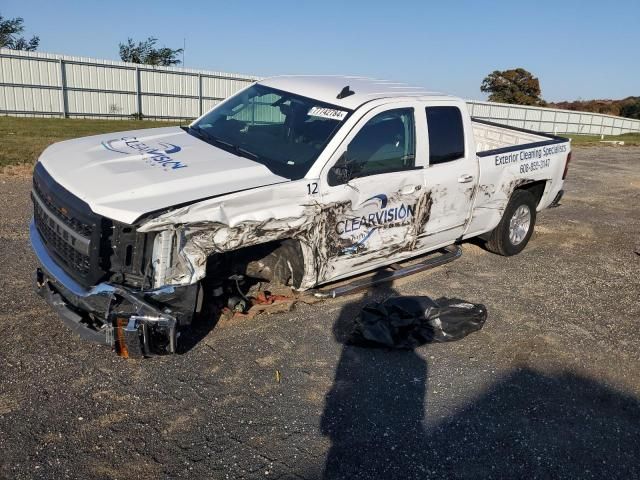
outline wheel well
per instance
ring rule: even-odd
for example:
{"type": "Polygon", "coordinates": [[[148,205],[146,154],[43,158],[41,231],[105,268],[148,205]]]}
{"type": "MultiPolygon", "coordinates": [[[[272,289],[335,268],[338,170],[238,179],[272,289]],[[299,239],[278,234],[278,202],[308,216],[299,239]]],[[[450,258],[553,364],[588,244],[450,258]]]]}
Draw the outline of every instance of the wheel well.
{"type": "MultiPolygon", "coordinates": [[[[541,180],[539,181],[534,181],[518,185],[511,193],[511,195],[518,190],[524,190],[530,192],[533,196],[537,207],[541,200],[545,190],[546,186],[547,180],[541,180]]],[[[488,231],[478,236],[481,240],[487,241],[490,236],[492,231],[488,231]]],[[[510,201],[510,197],[507,203],[510,201]]]]}
{"type": "Polygon", "coordinates": [[[537,181],[520,185],[517,189],[521,190],[525,190],[533,195],[537,206],[539,204],[545,191],[547,180],[540,180],[542,181],[537,181]]]}
{"type": "Polygon", "coordinates": [[[216,254],[209,258],[207,269],[207,277],[214,276],[225,279],[232,275],[240,275],[283,285],[288,285],[298,288],[301,284],[304,274],[304,260],[301,246],[299,241],[294,239],[282,239],[248,247],[220,254],[216,254]]]}

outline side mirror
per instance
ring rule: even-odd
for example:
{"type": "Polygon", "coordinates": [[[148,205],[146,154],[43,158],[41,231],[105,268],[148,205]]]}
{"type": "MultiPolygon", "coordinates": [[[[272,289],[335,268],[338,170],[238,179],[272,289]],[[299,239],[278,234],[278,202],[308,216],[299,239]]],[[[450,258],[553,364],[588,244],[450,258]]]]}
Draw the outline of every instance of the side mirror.
{"type": "Polygon", "coordinates": [[[335,186],[348,183],[351,180],[356,177],[359,169],[357,163],[349,159],[348,152],[345,152],[337,161],[333,167],[329,170],[328,177],[328,182],[330,186],[335,186]]]}

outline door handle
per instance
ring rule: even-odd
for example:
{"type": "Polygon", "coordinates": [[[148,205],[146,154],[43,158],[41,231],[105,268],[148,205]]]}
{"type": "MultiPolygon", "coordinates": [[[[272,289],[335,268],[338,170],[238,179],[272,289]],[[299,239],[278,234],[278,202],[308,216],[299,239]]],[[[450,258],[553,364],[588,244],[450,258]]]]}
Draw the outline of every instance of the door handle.
{"type": "Polygon", "coordinates": [[[473,181],[474,178],[473,175],[468,175],[468,174],[466,175],[462,175],[458,178],[458,182],[461,183],[468,183],[472,181],[473,181]]]}
{"type": "Polygon", "coordinates": [[[407,195],[413,193],[421,188],[419,187],[421,186],[413,185],[409,185],[402,187],[400,190],[400,194],[403,195],[407,195]]]}

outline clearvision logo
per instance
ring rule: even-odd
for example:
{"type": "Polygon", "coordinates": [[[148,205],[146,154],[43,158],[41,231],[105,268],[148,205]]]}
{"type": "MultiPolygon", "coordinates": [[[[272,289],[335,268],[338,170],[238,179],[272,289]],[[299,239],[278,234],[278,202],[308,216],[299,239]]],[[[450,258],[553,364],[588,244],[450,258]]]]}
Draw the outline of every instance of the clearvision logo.
{"type": "Polygon", "coordinates": [[[362,215],[355,216],[338,222],[336,226],[336,233],[342,237],[347,236],[353,239],[356,242],[342,251],[342,253],[353,253],[363,246],[375,231],[382,228],[386,228],[408,224],[415,214],[416,207],[415,203],[410,205],[402,203],[399,205],[389,206],[388,197],[384,194],[378,194],[368,199],[357,206],[354,213],[358,211],[368,210],[374,207],[375,211],[362,215]]]}
{"type": "Polygon", "coordinates": [[[127,155],[132,154],[142,155],[146,162],[152,165],[159,165],[166,171],[170,169],[173,170],[187,167],[187,165],[170,156],[181,151],[181,147],[170,143],[161,142],[157,142],[157,147],[150,146],[140,141],[135,137],[124,137],[101,142],[101,144],[107,150],[127,155]]]}

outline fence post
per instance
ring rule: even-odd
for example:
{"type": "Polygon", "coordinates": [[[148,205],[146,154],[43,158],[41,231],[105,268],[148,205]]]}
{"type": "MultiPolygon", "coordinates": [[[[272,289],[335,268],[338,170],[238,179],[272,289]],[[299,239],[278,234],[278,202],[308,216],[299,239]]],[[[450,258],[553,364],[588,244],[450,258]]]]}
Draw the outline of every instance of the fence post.
{"type": "Polygon", "coordinates": [[[135,78],[136,88],[136,94],[137,114],[137,118],[142,121],[143,116],[142,109],[141,86],[141,78],[140,71],[139,67],[135,67],[135,72],[136,80],[135,78]]]}
{"type": "Polygon", "coordinates": [[[580,113],[578,121],[578,126],[577,131],[578,129],[578,134],[581,134],[582,132],[582,128],[583,126],[581,122],[582,122],[582,114],[580,113]]]}
{"type": "Polygon", "coordinates": [[[63,118],[67,118],[68,114],[67,102],[66,93],[66,76],[64,60],[60,58],[59,63],[60,90],[60,112],[63,118]]]}
{"type": "Polygon", "coordinates": [[[202,116],[203,112],[203,89],[202,74],[198,73],[198,97],[199,101],[198,108],[198,116],[202,116]]]}

